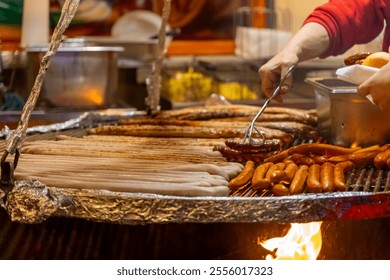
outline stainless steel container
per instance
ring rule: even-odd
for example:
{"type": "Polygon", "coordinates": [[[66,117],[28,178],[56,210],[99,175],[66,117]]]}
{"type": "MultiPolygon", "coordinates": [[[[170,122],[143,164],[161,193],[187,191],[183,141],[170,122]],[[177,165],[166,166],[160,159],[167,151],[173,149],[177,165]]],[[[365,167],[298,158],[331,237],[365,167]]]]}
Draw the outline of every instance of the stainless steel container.
{"type": "Polygon", "coordinates": [[[357,86],[334,78],[308,78],[304,81],[314,86],[319,129],[322,136],[328,141],[333,144],[344,146],[366,146],[378,144],[390,143],[390,112],[381,110],[367,99],[357,95],[357,86]]]}
{"type": "MultiPolygon", "coordinates": [[[[78,46],[74,47],[60,47],[53,58],[47,71],[37,105],[38,108],[78,108],[82,109],[93,108],[102,108],[111,107],[114,101],[113,97],[117,89],[118,69],[117,65],[118,55],[123,49],[119,47],[87,46],[78,46]]],[[[27,54],[27,85],[29,93],[33,85],[39,69],[40,63],[47,49],[43,48],[30,48],[26,50],[27,54]]]]}

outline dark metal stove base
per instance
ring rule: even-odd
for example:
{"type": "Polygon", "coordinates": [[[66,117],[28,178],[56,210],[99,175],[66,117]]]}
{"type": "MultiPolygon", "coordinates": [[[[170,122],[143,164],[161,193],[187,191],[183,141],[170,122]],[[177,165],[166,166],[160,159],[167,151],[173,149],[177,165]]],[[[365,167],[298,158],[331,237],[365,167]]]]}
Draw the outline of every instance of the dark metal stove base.
{"type": "MultiPolygon", "coordinates": [[[[87,220],[63,218],[52,218],[41,224],[28,225],[10,222],[4,210],[0,212],[0,259],[37,259],[41,260],[50,259],[66,260],[70,259],[81,260],[87,259],[96,260],[100,259],[109,260],[136,259],[264,259],[268,252],[257,244],[258,239],[264,240],[285,235],[289,228],[289,224],[277,223],[258,223],[184,224],[158,224],[134,226],[92,222],[87,220]]],[[[323,245],[318,259],[348,260],[369,259],[390,259],[390,217],[381,219],[336,221],[324,221],[322,227],[323,245]]]]}

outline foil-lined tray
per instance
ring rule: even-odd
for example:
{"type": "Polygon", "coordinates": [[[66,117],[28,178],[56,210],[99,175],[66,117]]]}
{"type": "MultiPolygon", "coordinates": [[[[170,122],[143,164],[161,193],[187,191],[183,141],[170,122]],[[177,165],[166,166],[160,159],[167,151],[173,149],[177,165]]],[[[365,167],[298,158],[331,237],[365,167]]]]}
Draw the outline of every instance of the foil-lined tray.
{"type": "MultiPolygon", "coordinates": [[[[313,194],[307,194],[279,197],[185,197],[135,193],[115,192],[104,190],[57,188],[48,186],[35,179],[34,180],[16,181],[12,190],[6,194],[0,188],[0,206],[6,210],[11,220],[23,223],[40,223],[51,217],[69,217],[86,219],[95,221],[125,224],[178,223],[239,223],[274,222],[302,223],[327,220],[380,218],[390,216],[390,191],[376,192],[367,192],[355,191],[313,194]]],[[[126,109],[124,112],[117,111],[113,114],[91,112],[63,123],[37,127],[29,129],[29,133],[41,133],[93,126],[105,122],[114,122],[120,117],[145,113],[126,109]]]]}
{"type": "Polygon", "coordinates": [[[133,193],[121,193],[102,190],[84,190],[57,188],[47,186],[36,180],[29,181],[17,181],[13,190],[9,192],[6,198],[0,193],[2,207],[6,209],[11,220],[23,223],[40,223],[51,217],[57,216],[79,218],[102,222],[126,224],[177,223],[240,223],[273,222],[302,223],[317,221],[343,219],[359,219],[378,218],[390,216],[390,192],[375,193],[361,192],[348,192],[313,194],[306,194],[282,197],[183,197],[133,193]]]}

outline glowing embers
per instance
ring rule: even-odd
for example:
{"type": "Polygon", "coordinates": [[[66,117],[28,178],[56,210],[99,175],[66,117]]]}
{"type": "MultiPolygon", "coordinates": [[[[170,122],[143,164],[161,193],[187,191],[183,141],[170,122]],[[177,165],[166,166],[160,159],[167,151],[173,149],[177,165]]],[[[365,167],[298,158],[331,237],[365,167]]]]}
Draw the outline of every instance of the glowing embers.
{"type": "Polygon", "coordinates": [[[283,237],[274,238],[264,241],[258,240],[258,244],[271,252],[271,253],[266,256],[267,261],[275,259],[280,260],[315,260],[317,258],[322,246],[321,226],[322,222],[314,222],[305,224],[299,223],[292,223],[289,232],[283,237]]]}

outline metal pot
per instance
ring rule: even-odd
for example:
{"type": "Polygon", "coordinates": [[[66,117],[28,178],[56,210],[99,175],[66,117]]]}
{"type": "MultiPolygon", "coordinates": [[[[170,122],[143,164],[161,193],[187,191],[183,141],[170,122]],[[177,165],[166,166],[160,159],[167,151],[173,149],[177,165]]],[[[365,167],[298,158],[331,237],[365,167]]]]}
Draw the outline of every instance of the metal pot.
{"type": "Polygon", "coordinates": [[[314,86],[319,129],[322,136],[330,143],[347,147],[356,145],[361,147],[377,144],[384,144],[390,142],[390,112],[381,110],[367,99],[357,95],[357,86],[334,78],[308,78],[304,81],[314,86]]]}
{"type": "MultiPolygon", "coordinates": [[[[113,97],[117,89],[118,69],[117,65],[118,53],[124,49],[117,47],[87,46],[77,46],[75,47],[60,47],[52,60],[45,77],[39,99],[37,105],[38,108],[100,108],[111,107],[114,103],[113,97]]],[[[40,63],[47,49],[45,48],[30,48],[26,50],[27,54],[27,88],[31,89],[35,81],[39,68],[40,63]]]]}

